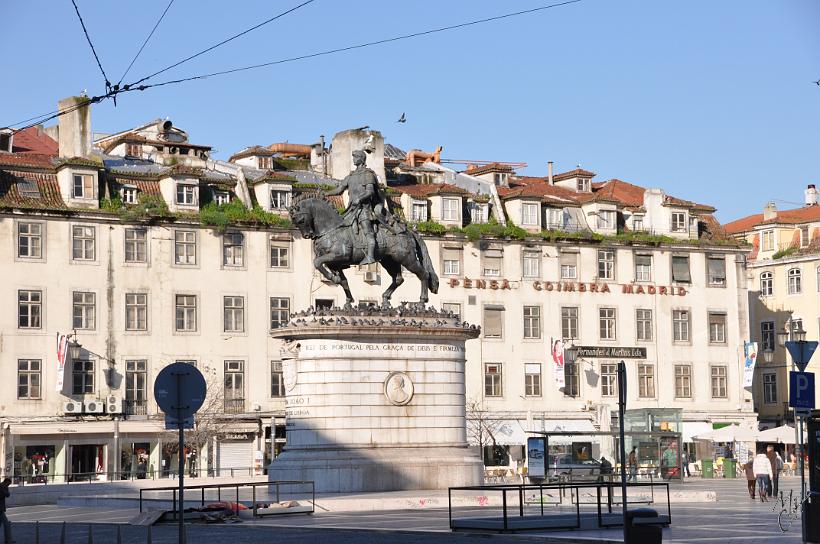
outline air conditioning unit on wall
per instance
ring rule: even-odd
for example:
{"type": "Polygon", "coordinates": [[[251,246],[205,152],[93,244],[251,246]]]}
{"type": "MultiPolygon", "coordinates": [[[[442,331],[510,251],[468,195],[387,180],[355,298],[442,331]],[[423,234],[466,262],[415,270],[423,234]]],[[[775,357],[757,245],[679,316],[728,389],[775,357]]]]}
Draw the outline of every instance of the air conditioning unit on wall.
{"type": "Polygon", "coordinates": [[[79,401],[70,400],[63,403],[63,414],[81,414],[83,411],[83,403],[79,401]]]}
{"type": "Polygon", "coordinates": [[[370,283],[375,283],[379,281],[379,273],[377,272],[372,271],[368,271],[364,273],[364,281],[370,283]]]}
{"type": "Polygon", "coordinates": [[[118,414],[122,413],[122,398],[116,395],[110,395],[106,397],[106,413],[113,414],[118,414]]]}
{"type": "Polygon", "coordinates": [[[90,414],[100,414],[104,413],[105,408],[105,404],[101,400],[95,399],[95,400],[84,401],[84,412],[90,414]]]}

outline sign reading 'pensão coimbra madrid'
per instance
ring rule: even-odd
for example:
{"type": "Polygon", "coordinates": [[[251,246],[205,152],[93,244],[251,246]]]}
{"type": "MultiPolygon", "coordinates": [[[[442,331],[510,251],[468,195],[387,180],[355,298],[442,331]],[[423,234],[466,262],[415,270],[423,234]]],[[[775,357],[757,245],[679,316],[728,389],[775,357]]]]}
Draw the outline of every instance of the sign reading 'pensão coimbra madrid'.
{"type": "MultiPolygon", "coordinates": [[[[615,292],[623,294],[639,294],[670,296],[684,296],[688,293],[685,288],[681,286],[630,284],[621,284],[595,283],[571,282],[557,282],[536,280],[531,282],[532,288],[537,291],[545,291],[591,293],[608,293],[615,292]]],[[[451,288],[460,287],[466,289],[511,290],[520,288],[522,282],[505,279],[492,279],[450,278],[447,285],[451,288]]]]}

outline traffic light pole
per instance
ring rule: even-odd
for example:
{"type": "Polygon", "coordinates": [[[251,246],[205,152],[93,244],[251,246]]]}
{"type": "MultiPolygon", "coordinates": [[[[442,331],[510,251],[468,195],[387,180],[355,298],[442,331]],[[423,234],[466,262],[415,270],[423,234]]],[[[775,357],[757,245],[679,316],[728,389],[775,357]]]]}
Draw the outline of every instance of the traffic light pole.
{"type": "Polygon", "coordinates": [[[618,377],[619,411],[619,431],[620,439],[619,443],[620,467],[622,502],[623,528],[624,542],[627,542],[627,536],[628,532],[627,523],[627,491],[626,468],[627,463],[625,441],[625,425],[624,418],[626,406],[627,394],[626,371],[625,363],[623,360],[618,363],[617,372],[618,377]]]}

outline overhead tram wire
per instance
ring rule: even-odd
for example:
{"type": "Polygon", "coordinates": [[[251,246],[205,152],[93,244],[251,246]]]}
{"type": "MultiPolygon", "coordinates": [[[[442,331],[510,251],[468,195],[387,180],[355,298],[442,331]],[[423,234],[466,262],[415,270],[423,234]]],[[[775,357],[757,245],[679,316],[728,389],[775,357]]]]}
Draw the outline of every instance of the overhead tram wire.
{"type": "Polygon", "coordinates": [[[75,0],[71,0],[81,25],[86,38],[91,49],[95,59],[102,74],[105,80],[106,91],[109,91],[111,88],[111,84],[102,66],[94,46],[89,35],[83,19],[81,15],[78,7],[75,0]]]}
{"type": "Polygon", "coordinates": [[[125,86],[127,90],[147,80],[183,64],[234,40],[297,10],[315,1],[316,0],[307,0],[294,7],[280,13],[264,21],[211,46],[203,50],[185,58],[158,71],[153,73],[125,86]]]}
{"type": "MultiPolygon", "coordinates": [[[[243,67],[157,83],[153,84],[141,85],[143,81],[182,63],[183,61],[146,77],[134,83],[123,86],[117,89],[108,89],[106,94],[89,98],[88,104],[97,103],[125,92],[146,90],[150,88],[197,80],[219,75],[223,75],[323,56],[432,34],[466,27],[545,10],[581,2],[583,0],[569,0],[564,2],[542,6],[530,9],[438,28],[355,45],[348,46],[299,56],[243,67]]],[[[18,122],[11,126],[36,119],[39,120],[15,131],[23,130],[73,111],[86,104],[78,106],[73,106],[64,110],[57,110],[43,116],[32,117],[18,122]]],[[[297,9],[307,2],[289,11],[297,9]]],[[[196,54],[200,55],[208,50],[196,54]]]]}
{"type": "Polygon", "coordinates": [[[434,34],[523,15],[581,2],[583,0],[567,0],[567,1],[500,15],[437,28],[349,46],[257,64],[183,78],[145,85],[137,85],[147,79],[162,72],[163,70],[127,86],[120,91],[146,90],[146,89],[203,79],[210,77],[235,73],[324,56],[394,42],[412,38],[434,34]]]}
{"type": "Polygon", "coordinates": [[[117,86],[121,83],[132,67],[153,35],[174,2],[176,0],[170,0],[170,1],[147,37],[145,39],[136,54],[119,80],[116,85],[117,86]]]}
{"type": "Polygon", "coordinates": [[[91,97],[87,97],[87,100],[60,110],[56,110],[44,117],[43,116],[31,118],[28,120],[36,119],[36,121],[14,130],[14,133],[16,133],[44,123],[48,121],[59,117],[95,103],[99,103],[106,99],[113,97],[118,93],[112,90],[103,95],[91,97]]]}

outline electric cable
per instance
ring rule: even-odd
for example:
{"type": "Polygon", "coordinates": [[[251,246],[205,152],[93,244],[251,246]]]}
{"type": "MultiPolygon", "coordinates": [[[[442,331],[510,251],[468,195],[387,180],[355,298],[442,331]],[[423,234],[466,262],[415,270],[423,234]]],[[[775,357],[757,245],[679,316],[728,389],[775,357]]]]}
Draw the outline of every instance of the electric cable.
{"type": "Polygon", "coordinates": [[[84,33],[95,59],[102,74],[105,80],[106,90],[109,90],[111,86],[110,82],[102,66],[99,58],[89,35],[83,19],[81,15],[75,0],[71,0],[73,5],[82,27],[84,33]]]}
{"type": "Polygon", "coordinates": [[[306,0],[300,4],[276,15],[258,24],[228,38],[195,54],[189,56],[156,72],[142,78],[128,85],[130,87],[137,85],[160,74],[196,58],[259,28],[265,25],[297,10],[304,6],[316,1],[314,0],[306,0]]]}
{"type": "Polygon", "coordinates": [[[167,81],[151,84],[136,86],[141,82],[162,72],[163,70],[127,86],[124,91],[140,90],[203,79],[266,67],[349,51],[398,41],[447,31],[532,13],[548,9],[581,2],[583,0],[569,0],[563,2],[505,14],[432,29],[354,45],[347,46],[308,54],[257,64],[167,81]]]}
{"type": "Polygon", "coordinates": [[[170,0],[170,1],[149,34],[145,39],[140,47],[138,51],[117,83],[117,87],[121,83],[132,67],[164,18],[166,14],[175,0],[170,0]]]}

